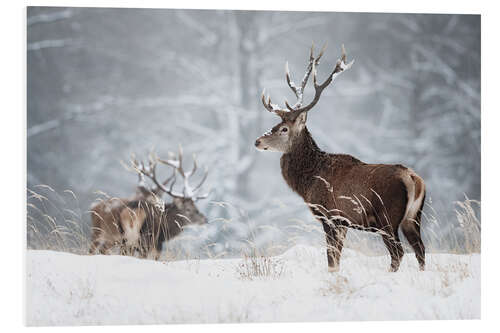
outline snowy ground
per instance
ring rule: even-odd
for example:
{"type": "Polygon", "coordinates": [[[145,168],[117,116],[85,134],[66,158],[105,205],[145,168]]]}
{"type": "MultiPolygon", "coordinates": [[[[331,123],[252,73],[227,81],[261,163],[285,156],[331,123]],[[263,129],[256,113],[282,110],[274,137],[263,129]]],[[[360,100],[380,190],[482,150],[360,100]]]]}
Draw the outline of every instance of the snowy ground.
{"type": "Polygon", "coordinates": [[[82,256],[59,252],[31,250],[27,252],[27,325],[137,324],[186,323],[363,320],[450,319],[480,319],[480,255],[429,254],[427,271],[419,273],[414,255],[406,254],[398,273],[388,273],[389,257],[368,257],[345,248],[339,273],[328,273],[323,248],[296,246],[280,256],[271,258],[261,265],[271,269],[271,277],[248,277],[246,268],[252,267],[249,260],[238,259],[196,260],[168,262],[158,262],[118,256],[82,256]]]}

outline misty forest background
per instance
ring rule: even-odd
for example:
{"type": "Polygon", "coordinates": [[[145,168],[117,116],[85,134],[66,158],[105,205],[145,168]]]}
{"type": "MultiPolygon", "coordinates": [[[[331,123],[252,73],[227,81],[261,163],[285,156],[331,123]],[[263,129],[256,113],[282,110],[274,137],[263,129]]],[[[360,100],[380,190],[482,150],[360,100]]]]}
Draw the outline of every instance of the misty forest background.
{"type": "MultiPolygon", "coordinates": [[[[324,42],[329,45],[317,71],[321,81],[340,56],[340,46],[344,42],[349,60],[355,58],[355,64],[326,90],[317,106],[309,113],[308,126],[319,146],[328,152],[347,153],[369,163],[400,163],[412,168],[425,179],[428,191],[423,230],[425,246],[435,251],[461,251],[465,235],[456,232],[460,227],[455,201],[480,198],[480,17],[471,15],[380,14],[150,9],[106,9],[29,7],[27,13],[27,98],[28,189],[56,198],[59,204],[75,212],[84,234],[88,236],[90,218],[87,212],[100,191],[116,197],[130,197],[134,192],[138,177],[120,165],[134,152],[144,159],[152,147],[162,157],[182,144],[187,161],[194,152],[200,165],[208,167],[209,175],[204,188],[211,191],[208,199],[199,201],[198,208],[210,218],[210,225],[190,233],[190,242],[174,242],[187,253],[200,256],[238,253],[250,245],[259,248],[285,248],[292,243],[325,241],[320,228],[300,198],[288,189],[280,173],[279,162],[280,154],[256,151],[253,145],[256,137],[280,121],[261,106],[260,95],[265,87],[276,103],[293,97],[284,80],[284,64],[288,60],[293,80],[298,81],[303,76],[312,40],[320,48],[324,42]],[[67,188],[74,193],[77,201],[64,198],[67,188]],[[48,184],[55,192],[38,184],[48,184]]],[[[346,247],[383,248],[382,242],[369,234],[351,231],[346,247]]],[[[28,227],[28,246],[35,246],[34,240],[28,227]]],[[[313,97],[310,83],[305,95],[306,101],[313,97]]],[[[41,220],[29,217],[28,224],[42,224],[41,220]]]]}

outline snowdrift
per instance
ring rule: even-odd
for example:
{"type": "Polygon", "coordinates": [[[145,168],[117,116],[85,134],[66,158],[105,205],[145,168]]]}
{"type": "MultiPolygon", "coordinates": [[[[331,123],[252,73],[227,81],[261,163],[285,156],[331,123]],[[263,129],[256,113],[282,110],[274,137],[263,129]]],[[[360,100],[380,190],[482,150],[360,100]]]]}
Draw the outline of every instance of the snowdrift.
{"type": "Polygon", "coordinates": [[[27,324],[35,326],[48,325],[145,324],[243,322],[328,321],[367,320],[480,319],[480,255],[428,254],[427,272],[419,272],[414,254],[405,254],[399,273],[387,272],[390,260],[388,256],[369,257],[348,249],[344,249],[340,271],[328,274],[324,249],[314,247],[296,246],[280,256],[265,258],[255,261],[248,259],[215,259],[160,262],[120,256],[83,256],[60,252],[27,250],[27,283],[26,290],[27,324]],[[260,264],[264,274],[252,274],[260,264]]]}

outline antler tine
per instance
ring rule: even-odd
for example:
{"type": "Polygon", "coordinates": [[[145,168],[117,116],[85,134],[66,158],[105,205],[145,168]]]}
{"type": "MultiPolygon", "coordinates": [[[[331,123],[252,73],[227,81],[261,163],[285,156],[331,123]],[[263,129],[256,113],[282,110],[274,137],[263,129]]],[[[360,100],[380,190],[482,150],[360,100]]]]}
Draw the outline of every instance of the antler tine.
{"type": "Polygon", "coordinates": [[[288,116],[294,118],[299,114],[305,111],[309,111],[318,101],[323,90],[334,80],[337,75],[351,67],[354,62],[354,60],[349,63],[346,63],[346,54],[344,46],[343,44],[341,58],[338,60],[334,69],[322,84],[317,84],[317,67],[326,50],[327,44],[324,44],[317,57],[314,56],[314,42],[313,42],[310,49],[309,62],[299,87],[291,79],[288,61],[285,65],[285,77],[288,85],[294,93],[297,98],[297,100],[294,105],[290,105],[286,99],[285,102],[286,109],[282,109],[277,105],[272,104],[270,96],[267,96],[267,102],[264,90],[261,97],[261,99],[264,106],[269,112],[272,112],[284,119],[288,116]],[[315,90],[315,95],[311,103],[304,107],[302,107],[303,99],[303,95],[311,73],[313,73],[313,78],[315,90]]]}
{"type": "Polygon", "coordinates": [[[131,154],[131,159],[130,161],[131,165],[131,169],[132,169],[136,172],[137,172],[139,180],[137,188],[141,193],[141,194],[145,196],[149,195],[152,191],[151,189],[147,187],[145,182],[144,180],[144,176],[146,173],[146,171],[143,164],[137,161],[135,154],[131,154]]]}
{"type": "MultiPolygon", "coordinates": [[[[346,62],[346,53],[345,49],[344,44],[342,44],[341,51],[341,58],[337,60],[336,65],[334,69],[323,83],[317,87],[316,83],[315,85],[315,89],[319,88],[323,89],[327,86],[333,81],[335,73],[336,74],[338,74],[350,68],[354,62],[354,60],[352,61],[348,64],[346,62]]],[[[316,77],[316,72],[315,75],[316,77]]]]}
{"type": "Polygon", "coordinates": [[[285,105],[289,111],[294,111],[293,107],[289,105],[288,101],[285,99],[285,105]]]}
{"type": "Polygon", "coordinates": [[[178,163],[174,163],[174,161],[161,159],[161,158],[156,159],[161,163],[169,166],[175,169],[179,168],[178,167],[178,163]]]}
{"type": "Polygon", "coordinates": [[[148,156],[148,170],[154,175],[156,175],[156,171],[157,159],[156,160],[154,151],[151,151],[148,156]]]}
{"type": "Polygon", "coordinates": [[[319,64],[319,61],[323,55],[326,50],[327,46],[327,42],[325,42],[325,43],[320,51],[320,52],[317,58],[315,59],[316,65],[319,64]]]}
{"type": "Polygon", "coordinates": [[[184,171],[183,166],[183,150],[181,145],[179,145],[178,156],[178,165],[176,169],[180,174],[183,179],[182,197],[188,197],[186,190],[187,189],[189,185],[188,183],[188,179],[190,175],[184,171]]]}
{"type": "Polygon", "coordinates": [[[138,172],[138,179],[139,177],[137,188],[140,193],[144,196],[150,195],[148,194],[151,193],[151,189],[148,188],[145,181],[144,176],[142,172],[138,172]]]}
{"type": "Polygon", "coordinates": [[[144,176],[140,171],[138,174],[139,182],[139,184],[143,184],[144,182],[144,176]]]}
{"type": "Polygon", "coordinates": [[[178,160],[178,168],[177,168],[182,177],[185,178],[185,174],[184,172],[182,163],[183,159],[183,152],[182,147],[183,146],[179,145],[178,160]]]}
{"type": "MultiPolygon", "coordinates": [[[[162,184],[164,186],[168,185],[171,180],[175,177],[175,169],[173,173],[173,174],[165,180],[162,184]]],[[[153,191],[153,192],[156,196],[160,191],[162,191],[170,195],[172,195],[168,192],[166,192],[164,188],[156,187],[153,191]]],[[[175,183],[175,180],[174,181],[175,183]]]]}
{"type": "Polygon", "coordinates": [[[175,198],[183,198],[184,196],[180,194],[175,193],[173,190],[173,188],[176,182],[176,170],[174,169],[173,175],[170,177],[168,179],[169,183],[172,178],[174,179],[170,185],[169,189],[165,188],[165,186],[163,186],[168,184],[168,182],[165,184],[159,184],[157,180],[156,181],[156,177],[153,179],[152,179],[154,182],[162,191],[175,198]]]}
{"type": "Polygon", "coordinates": [[[136,160],[136,155],[133,153],[131,153],[130,160],[131,165],[132,163],[132,168],[135,169],[138,165],[137,158],[136,160]]]}
{"type": "Polygon", "coordinates": [[[291,81],[289,72],[288,61],[286,64],[286,77],[288,85],[292,90],[296,94],[297,100],[293,106],[290,106],[286,100],[285,101],[286,106],[289,111],[293,111],[298,108],[302,106],[303,100],[303,94],[309,78],[312,71],[315,65],[318,65],[320,60],[324,53],[326,49],[327,44],[325,44],[320,51],[319,55],[316,57],[314,57],[314,41],[311,46],[309,60],[306,71],[298,88],[295,83],[291,81]]]}
{"type": "Polygon", "coordinates": [[[167,193],[175,197],[181,197],[186,198],[194,196],[194,193],[191,189],[189,183],[189,179],[197,170],[198,166],[196,157],[193,153],[193,167],[190,172],[186,172],[183,168],[183,152],[182,147],[179,146],[179,150],[177,158],[175,162],[171,160],[165,160],[158,158],[158,160],[160,163],[168,165],[174,169],[174,174],[169,179],[173,177],[174,181],[170,184],[170,188],[167,193]],[[173,193],[173,188],[175,183],[177,179],[176,177],[177,171],[183,179],[183,185],[182,194],[177,194],[173,193]]]}
{"type": "Polygon", "coordinates": [[[265,91],[263,91],[261,98],[263,104],[266,109],[270,112],[274,113],[279,116],[283,118],[287,112],[288,111],[286,111],[282,109],[278,106],[272,103],[270,96],[269,95],[266,102],[265,91]]]}
{"type": "Polygon", "coordinates": [[[201,188],[203,184],[206,180],[208,175],[208,170],[205,166],[204,170],[204,172],[205,170],[204,175],[199,184],[192,190],[194,194],[195,193],[198,192],[201,188]]]}
{"type": "Polygon", "coordinates": [[[341,58],[342,62],[344,62],[345,64],[346,60],[346,52],[344,44],[342,44],[341,47],[341,58]]]}
{"type": "Polygon", "coordinates": [[[168,160],[164,160],[157,157],[156,160],[161,163],[169,166],[173,168],[173,170],[172,175],[162,184],[166,186],[169,182],[170,184],[169,189],[164,188],[163,186],[162,191],[174,198],[182,198],[185,196],[184,195],[176,193],[175,193],[173,189],[177,179],[176,175],[177,175],[178,164],[175,164],[168,160]]]}
{"type": "Polygon", "coordinates": [[[138,173],[140,178],[144,179],[144,175],[148,178],[156,185],[156,189],[146,189],[147,192],[156,195],[161,191],[166,193],[173,197],[177,197],[180,198],[184,196],[173,192],[173,188],[175,181],[176,170],[174,167],[174,173],[164,181],[161,184],[158,180],[156,174],[156,167],[158,161],[162,162],[166,162],[158,158],[155,153],[151,152],[148,159],[148,163],[147,168],[143,161],[137,161],[134,154],[131,160],[132,168],[138,173]],[[169,189],[165,188],[173,179],[175,180],[171,184],[169,189]]]}
{"type": "Polygon", "coordinates": [[[157,156],[155,151],[153,150],[152,149],[148,155],[148,161],[151,165],[152,164],[156,163],[157,159],[157,156]]]}
{"type": "Polygon", "coordinates": [[[327,45],[326,42],[320,51],[319,55],[315,58],[313,54],[314,45],[314,41],[311,48],[311,51],[309,63],[301,84],[301,88],[302,92],[304,91],[308,81],[309,77],[315,66],[319,65],[319,62],[324,53],[327,45]]]}
{"type": "Polygon", "coordinates": [[[189,172],[186,176],[186,177],[190,177],[195,173],[197,169],[197,165],[196,156],[197,155],[193,154],[193,167],[191,171],[192,172],[189,172]]]}
{"type": "Polygon", "coordinates": [[[290,88],[294,93],[297,98],[299,98],[299,92],[297,88],[297,87],[293,81],[291,81],[289,69],[288,60],[285,65],[285,75],[287,83],[290,88]]]}
{"type": "Polygon", "coordinates": [[[173,178],[174,176],[173,182],[171,184],[169,189],[166,193],[172,196],[173,197],[177,197],[179,198],[184,196],[175,194],[174,195],[173,188],[176,182],[177,178],[176,177],[177,171],[175,168],[173,172],[173,178]]]}
{"type": "Polygon", "coordinates": [[[271,105],[271,100],[269,96],[268,97],[268,101],[266,102],[265,90],[264,92],[263,90],[262,94],[261,99],[264,106],[269,112],[274,112],[274,110],[271,105]]]}
{"type": "Polygon", "coordinates": [[[317,59],[318,61],[314,61],[312,65],[313,79],[314,84],[315,88],[315,95],[311,103],[306,106],[302,108],[295,109],[294,111],[298,114],[302,112],[309,111],[318,102],[322,92],[336,77],[338,75],[344,71],[350,68],[354,62],[354,60],[349,63],[346,63],[346,54],[344,46],[342,44],[342,51],[341,58],[337,61],[335,66],[333,70],[330,74],[321,85],[317,83],[317,72],[316,67],[319,63],[319,58],[323,55],[324,49],[321,52],[317,59]]]}

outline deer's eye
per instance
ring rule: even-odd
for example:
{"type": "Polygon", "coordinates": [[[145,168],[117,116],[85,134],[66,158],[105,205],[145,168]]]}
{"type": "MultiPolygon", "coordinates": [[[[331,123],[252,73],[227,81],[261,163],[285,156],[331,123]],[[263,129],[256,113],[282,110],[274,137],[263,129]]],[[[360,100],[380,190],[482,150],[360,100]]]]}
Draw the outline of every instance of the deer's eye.
{"type": "Polygon", "coordinates": [[[284,133],[288,131],[288,128],[284,127],[281,129],[281,133],[282,132],[284,133]]]}

